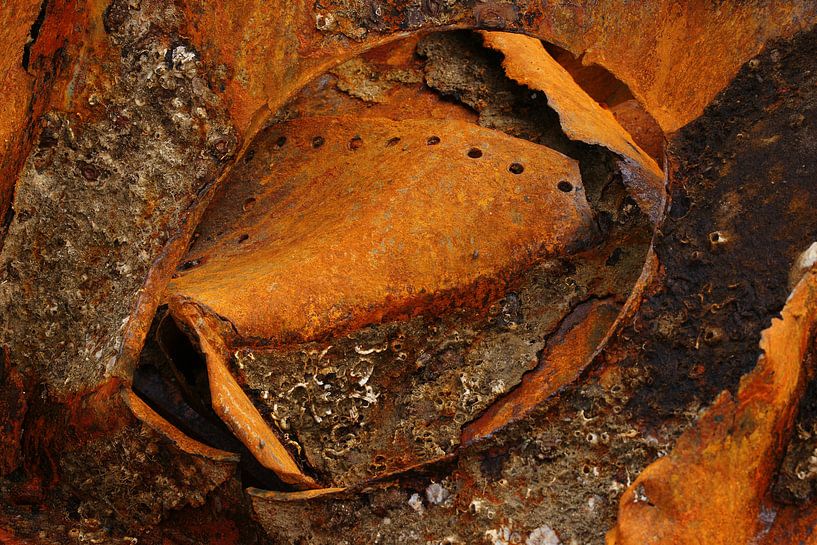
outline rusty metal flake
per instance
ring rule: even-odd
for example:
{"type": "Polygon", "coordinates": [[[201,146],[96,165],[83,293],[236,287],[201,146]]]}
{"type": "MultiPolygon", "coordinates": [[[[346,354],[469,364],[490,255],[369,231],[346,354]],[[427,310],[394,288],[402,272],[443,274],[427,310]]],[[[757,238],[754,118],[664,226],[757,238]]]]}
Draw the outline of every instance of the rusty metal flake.
{"type": "Polygon", "coordinates": [[[309,500],[320,497],[334,497],[339,495],[346,491],[346,488],[336,487],[307,490],[292,492],[284,492],[265,490],[253,487],[246,488],[248,494],[254,498],[258,498],[266,500],[287,502],[291,502],[309,500]]]}
{"type": "Polygon", "coordinates": [[[239,458],[237,454],[210,447],[184,434],[155,411],[129,388],[124,388],[123,397],[133,413],[139,420],[149,427],[167,438],[177,445],[184,452],[218,461],[226,461],[237,462],[239,458]]]}
{"type": "Polygon", "coordinates": [[[182,321],[195,332],[201,350],[205,357],[213,408],[216,413],[247,448],[261,465],[275,472],[283,482],[302,488],[319,488],[316,481],[302,472],[293,458],[266,423],[258,411],[229,372],[226,362],[228,357],[227,350],[220,335],[216,332],[217,327],[210,323],[213,318],[205,315],[195,304],[177,299],[170,303],[171,312],[175,318],[182,321]]]}
{"type": "Polygon", "coordinates": [[[607,535],[608,545],[625,545],[650,541],[658,543],[691,544],[704,542],[715,545],[753,542],[764,528],[761,515],[762,503],[780,460],[785,443],[782,439],[789,435],[804,387],[806,371],[802,365],[817,326],[817,271],[811,271],[800,281],[782,311],[782,319],[774,319],[771,327],[763,332],[760,343],[762,354],[755,369],[743,378],[736,397],[725,391],[700,418],[695,426],[680,437],[673,451],[646,468],[620,499],[618,523],[607,535]]]}
{"type": "Polygon", "coordinates": [[[632,137],[618,122],[610,111],[605,109],[581,88],[566,70],[552,58],[538,39],[516,34],[482,31],[485,45],[504,54],[503,66],[508,76],[516,82],[545,93],[549,105],[558,113],[563,130],[570,139],[603,146],[622,158],[626,166],[625,183],[644,212],[657,224],[666,197],[664,173],[653,159],[636,144],[632,137]]]}
{"type": "Polygon", "coordinates": [[[200,227],[200,243],[193,247],[179,276],[169,286],[170,295],[188,297],[231,321],[240,336],[273,340],[313,339],[332,332],[382,320],[444,308],[451,304],[481,304],[488,293],[474,293],[474,285],[487,279],[501,289],[502,280],[544,256],[565,254],[591,240],[597,234],[576,162],[548,148],[460,121],[360,119],[340,117],[300,119],[283,124],[271,139],[268,171],[238,175],[211,206],[200,227]]]}

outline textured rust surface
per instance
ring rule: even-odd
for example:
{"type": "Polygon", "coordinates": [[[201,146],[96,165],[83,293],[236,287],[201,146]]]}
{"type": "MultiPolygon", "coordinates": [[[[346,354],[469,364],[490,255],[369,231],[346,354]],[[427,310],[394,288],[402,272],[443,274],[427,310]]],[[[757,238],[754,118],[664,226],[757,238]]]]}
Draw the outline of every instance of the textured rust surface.
{"type": "Polygon", "coordinates": [[[20,1],[0,8],[0,81],[6,94],[0,113],[0,323],[3,361],[0,370],[0,541],[35,543],[384,543],[600,543],[619,517],[610,542],[811,543],[815,514],[815,391],[807,349],[815,290],[801,287],[772,325],[787,298],[791,263],[817,236],[814,225],[814,38],[790,36],[815,24],[814,2],[526,2],[367,1],[153,0],[20,1]],[[673,206],[663,221],[664,142],[673,206]],[[181,327],[175,338],[161,324],[165,318],[181,327]],[[468,29],[490,30],[485,43],[468,29]]]}
{"type": "Polygon", "coordinates": [[[455,303],[477,305],[502,289],[503,281],[535,260],[565,254],[592,239],[595,228],[576,163],[556,152],[459,122],[430,122],[318,117],[282,124],[269,138],[272,147],[268,172],[249,173],[228,186],[199,226],[199,239],[184,261],[195,265],[179,272],[168,288],[172,297],[191,298],[231,322],[240,336],[278,342],[286,340],[315,340],[338,328],[366,325],[391,316],[411,316],[455,303]]]}

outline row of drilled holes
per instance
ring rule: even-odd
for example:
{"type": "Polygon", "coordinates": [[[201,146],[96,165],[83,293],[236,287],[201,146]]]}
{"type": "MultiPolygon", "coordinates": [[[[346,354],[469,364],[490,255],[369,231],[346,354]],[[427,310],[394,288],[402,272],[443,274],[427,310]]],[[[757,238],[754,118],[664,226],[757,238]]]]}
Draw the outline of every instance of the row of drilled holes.
{"type": "MultiPolygon", "coordinates": [[[[355,136],[348,142],[348,148],[353,151],[359,149],[363,144],[363,139],[359,136],[355,136]]],[[[524,167],[521,163],[515,162],[509,165],[508,170],[513,174],[518,175],[524,172],[524,167]]],[[[475,159],[481,158],[483,154],[482,150],[473,146],[467,153],[468,157],[475,159]]],[[[314,136],[311,143],[313,149],[317,149],[321,147],[325,144],[325,139],[321,136],[314,136]]],[[[287,143],[287,136],[280,136],[273,145],[273,149],[280,149],[287,143]]],[[[426,140],[427,145],[438,145],[442,140],[437,136],[431,136],[426,140]]],[[[401,141],[401,137],[392,137],[386,141],[386,147],[392,147],[401,141]]],[[[570,191],[572,186],[568,189],[562,191],[570,191]]]]}
{"type": "MultiPolygon", "coordinates": [[[[360,148],[363,144],[363,139],[359,136],[354,136],[349,143],[349,149],[354,151],[360,148]]],[[[519,175],[524,171],[524,167],[521,163],[515,162],[510,164],[508,169],[512,174],[519,175]]],[[[572,191],[573,187],[570,182],[563,180],[557,183],[557,188],[561,191],[566,193],[572,191]]],[[[475,159],[480,159],[483,155],[482,150],[473,146],[467,153],[468,157],[475,159]]],[[[321,147],[325,144],[325,139],[321,136],[315,136],[312,140],[312,146],[315,150],[321,147]]],[[[273,149],[280,149],[287,143],[287,136],[280,136],[273,145],[273,149]]],[[[427,145],[438,145],[442,140],[437,136],[431,136],[426,140],[427,145]]],[[[386,147],[392,147],[402,140],[398,137],[393,137],[386,141],[386,147]]],[[[248,240],[249,234],[242,234],[237,241],[240,244],[248,240]]],[[[245,203],[244,208],[245,211],[256,199],[252,198],[245,203]]]]}

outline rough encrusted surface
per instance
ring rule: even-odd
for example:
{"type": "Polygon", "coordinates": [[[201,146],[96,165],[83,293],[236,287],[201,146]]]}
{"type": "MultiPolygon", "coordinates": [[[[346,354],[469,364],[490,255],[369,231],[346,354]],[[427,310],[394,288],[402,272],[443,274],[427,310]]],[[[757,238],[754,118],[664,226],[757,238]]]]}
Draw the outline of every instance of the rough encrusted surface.
{"type": "Polygon", "coordinates": [[[110,76],[117,79],[109,94],[90,97],[95,118],[86,122],[70,114],[51,112],[44,117],[41,136],[21,175],[15,194],[14,215],[0,255],[0,318],[2,337],[16,366],[34,371],[55,391],[74,391],[96,385],[117,356],[124,328],[149,269],[201,191],[216,178],[223,160],[231,154],[237,143],[212,87],[218,68],[203,66],[198,54],[180,40],[182,22],[173,4],[147,0],[137,3],[116,0],[105,13],[105,27],[116,50],[121,51],[121,61],[110,76]]]}
{"type": "Polygon", "coordinates": [[[59,463],[64,482],[62,486],[63,493],[76,505],[76,514],[84,518],[95,518],[131,531],[158,524],[169,512],[186,506],[197,507],[203,505],[208,494],[228,479],[235,471],[235,464],[217,462],[186,454],[143,424],[127,428],[114,435],[89,443],[79,450],[63,456],[59,463]]]}
{"type": "MultiPolygon", "coordinates": [[[[523,374],[534,366],[550,335],[572,307],[588,296],[596,272],[577,260],[551,260],[530,269],[519,281],[519,287],[491,305],[486,314],[458,310],[439,318],[428,317],[370,327],[345,337],[278,351],[242,349],[236,353],[234,372],[253,390],[255,400],[279,429],[303,447],[306,460],[335,484],[348,486],[382,474],[451,454],[458,445],[461,426],[478,416],[487,406],[519,382],[523,374]]],[[[633,283],[640,268],[636,257],[617,280],[606,287],[609,291],[633,283]]]]}
{"type": "Polygon", "coordinates": [[[817,381],[815,381],[815,344],[812,342],[812,353],[808,356],[806,369],[809,374],[809,383],[799,407],[798,419],[793,434],[772,489],[773,498],[780,503],[797,505],[806,504],[817,496],[817,381]]]}
{"type": "Polygon", "coordinates": [[[694,414],[652,434],[643,434],[632,423],[632,415],[623,407],[645,378],[636,369],[623,372],[616,370],[575,386],[493,441],[467,452],[453,465],[440,467],[424,475],[409,475],[390,487],[368,491],[355,498],[286,503],[255,499],[256,516],[276,543],[347,544],[377,543],[514,544],[535,544],[552,530],[564,544],[600,544],[616,513],[618,496],[645,465],[667,451],[675,435],[674,426],[690,424],[694,414]]]}
{"type": "Polygon", "coordinates": [[[708,404],[722,389],[735,389],[741,376],[753,368],[758,358],[760,333],[781,310],[789,294],[788,273],[796,259],[817,237],[817,199],[815,143],[817,132],[817,31],[809,31],[790,41],[770,44],[765,52],[745,65],[731,85],[708,107],[704,115],[681,131],[671,144],[672,186],[672,208],[656,242],[656,252],[666,271],[664,286],[655,296],[646,300],[632,334],[643,347],[632,363],[645,366],[653,379],[634,400],[642,416],[657,422],[691,404],[708,404]]]}

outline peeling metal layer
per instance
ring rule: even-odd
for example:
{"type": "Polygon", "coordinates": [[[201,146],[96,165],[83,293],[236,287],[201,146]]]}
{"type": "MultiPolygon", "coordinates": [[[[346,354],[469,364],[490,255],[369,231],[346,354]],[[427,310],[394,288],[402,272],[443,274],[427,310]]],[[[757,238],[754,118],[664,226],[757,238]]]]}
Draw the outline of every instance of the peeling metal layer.
{"type": "Polygon", "coordinates": [[[230,321],[242,337],[272,341],[311,340],[335,330],[446,307],[453,303],[479,306],[489,293],[497,293],[508,276],[541,258],[568,253],[593,239],[595,228],[576,162],[550,149],[459,121],[397,121],[342,118],[304,118],[281,125],[279,135],[271,139],[273,150],[269,172],[259,179],[238,179],[214,202],[199,228],[201,236],[176,279],[169,286],[169,295],[188,297],[230,321]]]}
{"type": "Polygon", "coordinates": [[[620,156],[626,165],[625,183],[632,190],[637,201],[654,223],[658,222],[665,199],[665,176],[655,161],[637,145],[630,134],[620,125],[611,112],[603,108],[579,86],[567,71],[553,59],[543,46],[540,40],[526,36],[500,32],[480,32],[487,46],[499,51],[504,55],[503,66],[508,76],[515,81],[532,89],[544,92],[551,107],[558,113],[563,130],[569,138],[591,144],[601,145],[620,156]]]}

